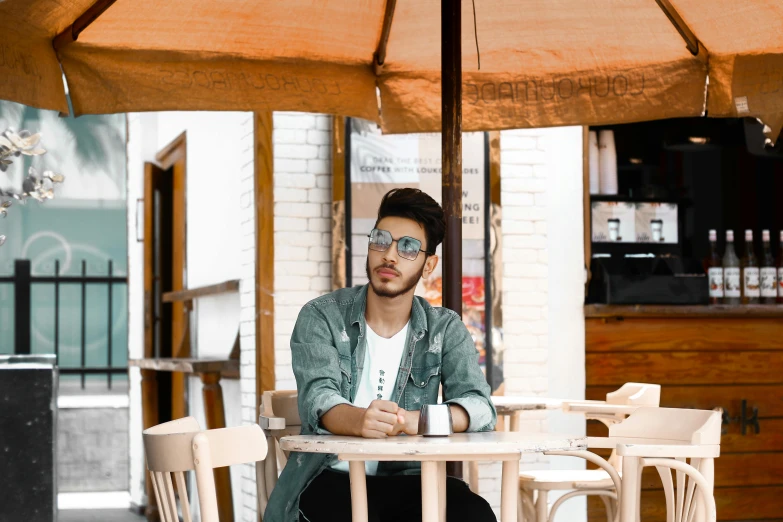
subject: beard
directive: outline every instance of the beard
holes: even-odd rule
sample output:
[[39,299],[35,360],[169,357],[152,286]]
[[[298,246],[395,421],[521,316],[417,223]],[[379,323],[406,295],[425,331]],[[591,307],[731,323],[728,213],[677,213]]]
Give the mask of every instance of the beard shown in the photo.
[[[369,266],[369,257],[366,262],[366,271],[367,277],[374,292],[378,297],[394,298],[405,294],[415,288],[423,274],[424,268],[424,263],[418,272],[407,279],[403,279],[401,288],[398,290],[394,290],[381,287],[374,282],[372,276]],[[396,268],[386,265],[381,265],[377,268],[384,267],[397,271]]]

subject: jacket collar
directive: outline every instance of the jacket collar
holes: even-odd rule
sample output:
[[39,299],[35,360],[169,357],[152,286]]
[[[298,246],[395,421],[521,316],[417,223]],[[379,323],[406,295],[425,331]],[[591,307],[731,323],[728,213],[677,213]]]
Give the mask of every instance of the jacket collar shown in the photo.
[[[366,324],[365,313],[369,283],[360,288],[353,301],[350,314],[351,324],[359,324],[361,336],[364,331],[364,325]],[[421,303],[421,298],[414,296],[411,313],[411,331],[421,333],[428,329],[427,318],[424,307]]]

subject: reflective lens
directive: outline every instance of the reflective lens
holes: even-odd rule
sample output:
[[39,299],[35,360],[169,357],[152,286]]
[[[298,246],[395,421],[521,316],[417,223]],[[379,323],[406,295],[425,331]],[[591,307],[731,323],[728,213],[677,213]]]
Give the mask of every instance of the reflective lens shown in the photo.
[[[397,240],[397,250],[400,257],[409,260],[415,260],[421,249],[421,242],[417,239],[406,236],[404,236]],[[376,251],[385,252],[391,245],[394,241],[390,232],[378,229],[373,229],[369,236],[369,248]]]
[[415,260],[420,250],[421,242],[418,240],[406,236],[399,239],[397,245],[397,249],[400,256],[409,260]]
[[373,229],[369,236],[369,248],[373,250],[380,251],[385,251],[391,246],[392,242],[392,238],[391,234],[387,231],[377,229]]

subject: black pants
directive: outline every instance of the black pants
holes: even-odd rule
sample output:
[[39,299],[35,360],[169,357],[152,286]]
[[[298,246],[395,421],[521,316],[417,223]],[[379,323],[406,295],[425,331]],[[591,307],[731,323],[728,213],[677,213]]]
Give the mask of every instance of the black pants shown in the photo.
[[[420,522],[422,517],[421,494],[421,477],[417,475],[399,475],[397,476],[367,476],[368,518],[369,522]],[[349,474],[325,469],[300,496],[300,507],[299,522],[351,522],[351,499]],[[447,522],[496,522],[496,518],[489,504],[481,497],[473,493],[465,482],[452,477],[447,477]]]

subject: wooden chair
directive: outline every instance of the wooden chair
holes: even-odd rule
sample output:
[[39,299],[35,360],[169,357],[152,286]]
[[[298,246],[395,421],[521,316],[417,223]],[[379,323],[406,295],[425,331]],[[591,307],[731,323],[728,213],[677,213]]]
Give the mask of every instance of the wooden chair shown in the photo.
[[267,453],[267,442],[259,426],[253,425],[202,431],[194,417],[187,417],[155,426],[144,431],[143,436],[146,459],[161,517],[163,522],[180,522],[173,483],[176,483],[183,522],[192,522],[184,472],[195,471],[201,522],[219,522],[218,509],[213,469],[237,464],[262,461]]
[[[559,499],[558,506],[568,499],[578,496],[597,495],[602,499],[606,508],[608,522],[612,522],[615,517],[617,499],[612,478],[604,468],[591,470],[543,470],[525,471],[520,474],[520,494],[518,518],[540,522],[546,522],[552,519],[554,510],[550,513],[548,507],[548,492],[553,491],[571,491]],[[606,394],[606,401],[580,401],[563,403],[563,411],[582,414],[589,420],[597,420],[610,427],[626,418],[630,412],[641,406],[658,407],[660,398],[660,386],[656,384],[636,383],[626,383],[620,389]],[[608,461],[616,472],[621,471],[621,462],[613,452]]]
[[[580,457],[597,464],[611,476],[619,501],[619,507],[615,519],[619,522],[637,522],[640,518],[641,474],[643,467],[654,466],[661,477],[666,500],[667,522],[716,522],[716,511],[713,493],[714,483],[714,459],[720,455],[721,413],[716,411],[643,407],[638,409],[622,422],[609,427],[609,437],[588,439],[588,449],[614,448],[622,459],[622,471],[618,474],[610,464],[591,452],[550,452],[549,455],[566,455]],[[566,494],[553,504],[548,516],[549,521],[553,520],[558,508],[570,497]],[[672,478],[672,471],[676,472],[676,483]]]
[[256,463],[257,492],[259,512],[263,514],[266,508],[270,496],[277,482],[279,471],[286,465],[288,455],[279,448],[278,441],[281,437],[300,434],[301,428],[301,422],[298,410],[298,392],[294,390],[280,390],[276,391],[267,391],[262,394],[259,419],[259,424],[264,433],[269,450],[263,462]]

